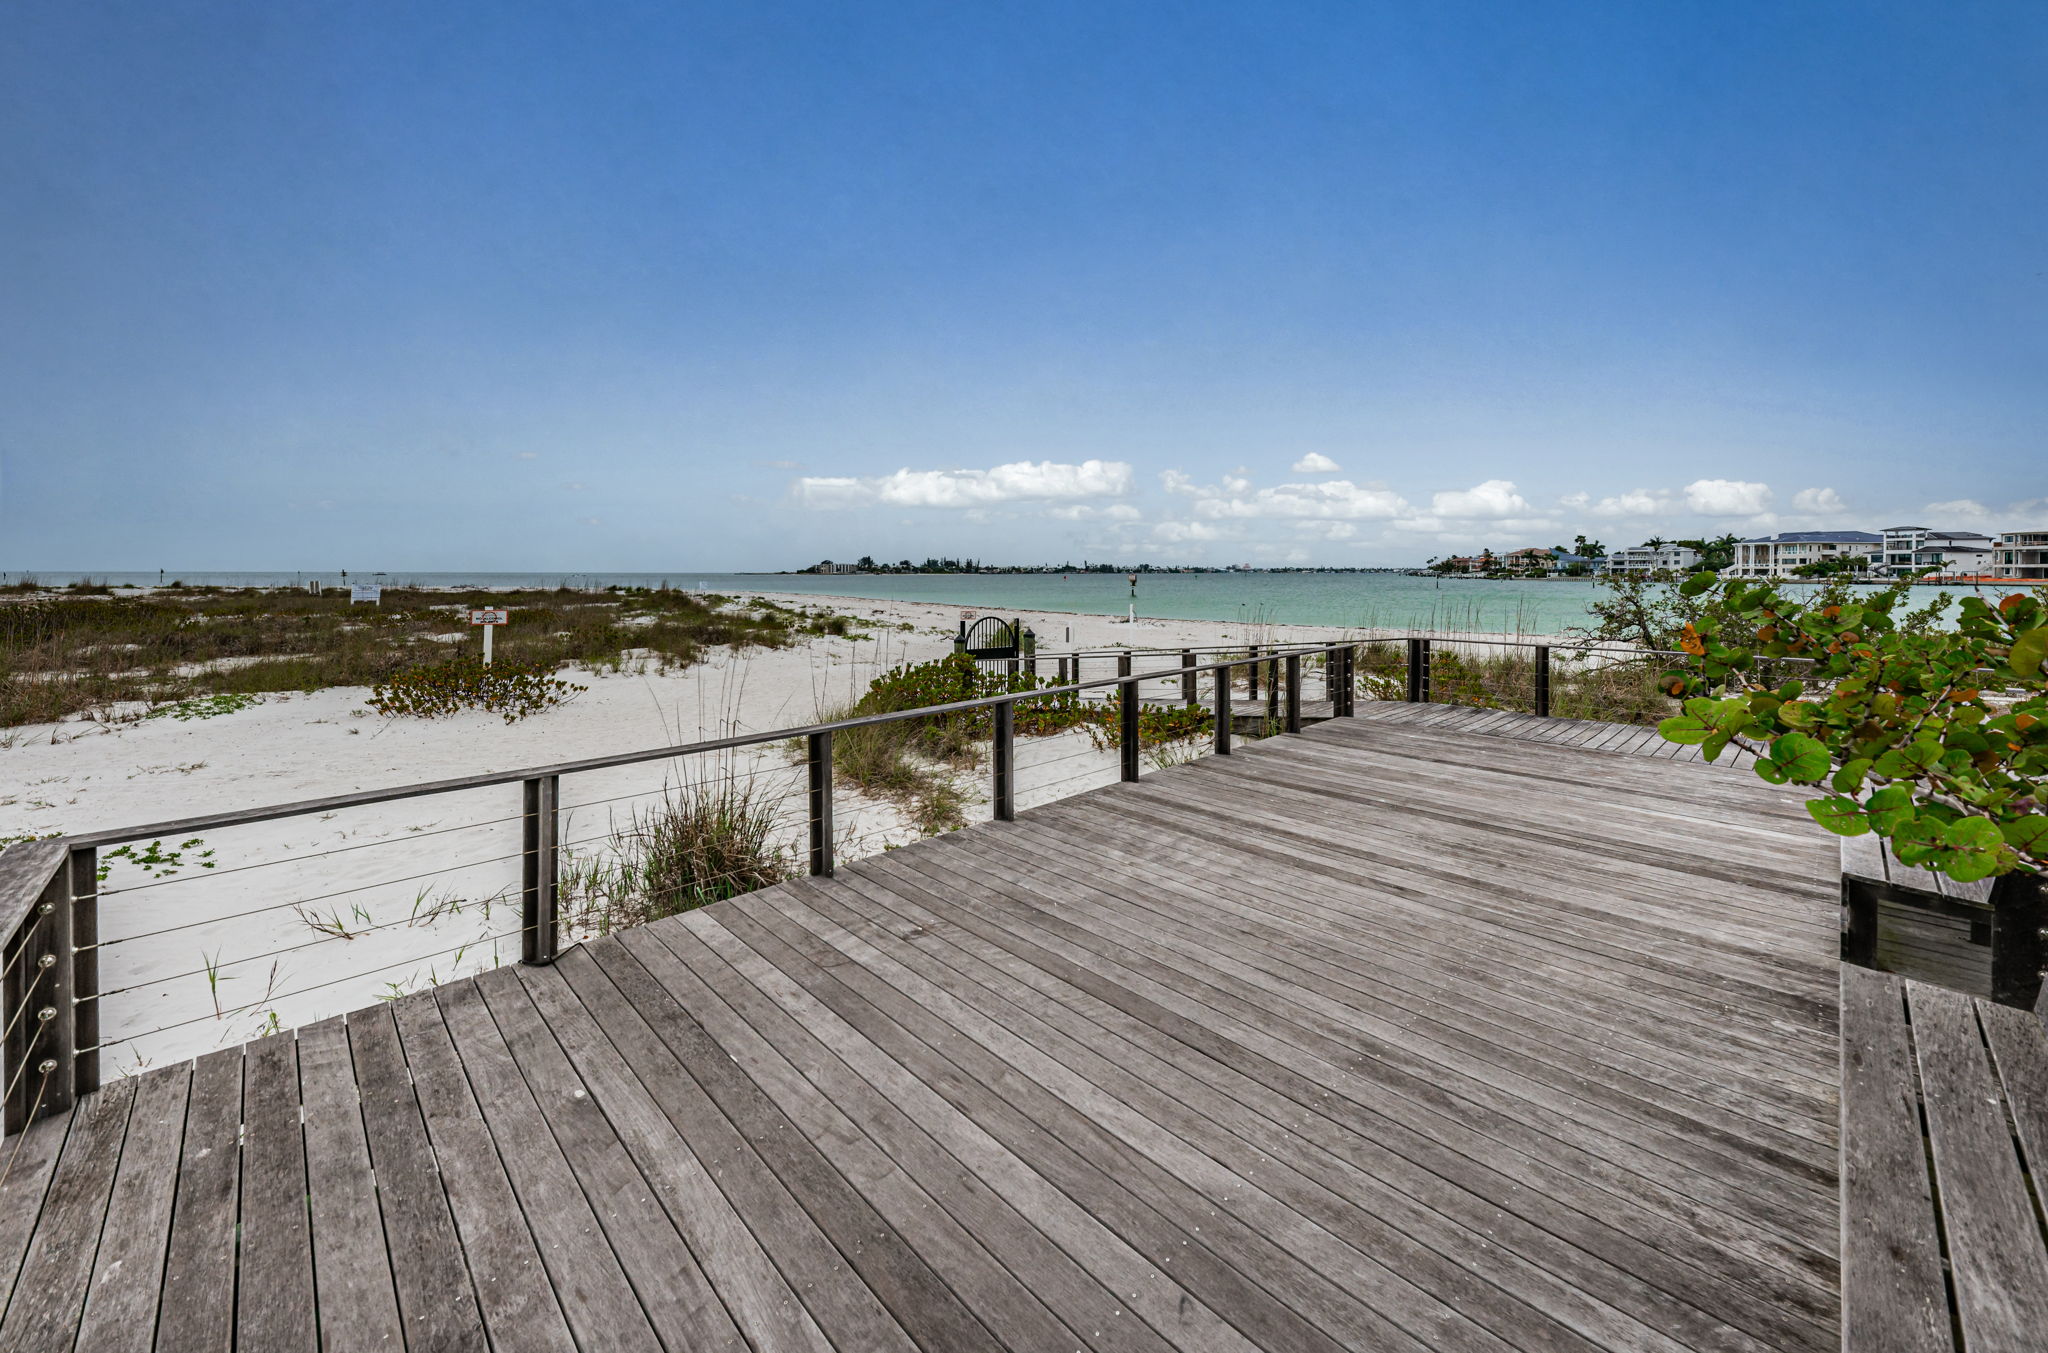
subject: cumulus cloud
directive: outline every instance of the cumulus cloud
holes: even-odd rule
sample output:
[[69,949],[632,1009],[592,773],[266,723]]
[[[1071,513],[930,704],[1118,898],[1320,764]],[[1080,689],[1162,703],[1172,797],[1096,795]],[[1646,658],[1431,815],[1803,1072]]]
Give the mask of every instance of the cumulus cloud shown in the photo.
[[1312,484],[1284,484],[1255,490],[1247,479],[1226,476],[1215,489],[1193,489],[1195,515],[1211,519],[1391,519],[1413,510],[1401,496],[1380,486],[1355,484],[1346,480],[1333,480]]
[[881,477],[804,477],[794,485],[794,496],[807,507],[848,508],[879,504],[898,507],[969,508],[1016,502],[1057,502],[1126,496],[1132,491],[1134,475],[1129,463],[1092,459],[1076,464],[1052,462],[1016,462],[983,469],[914,471],[906,468]]
[[1769,507],[1773,496],[1768,486],[1762,483],[1719,479],[1701,479],[1687,485],[1684,491],[1686,506],[1701,516],[1747,516],[1762,513]]
[[1331,458],[1316,452],[1309,452],[1294,463],[1291,468],[1295,474],[1315,474],[1336,473],[1341,470],[1341,466]]
[[1573,495],[1565,500],[1565,506],[1582,509],[1600,518],[1634,518],[1668,514],[1675,510],[1676,503],[1673,495],[1665,491],[1639,489],[1604,497],[1595,502],[1585,494]]
[[1928,504],[1924,511],[1930,519],[1940,519],[1979,522],[1992,518],[1995,514],[1985,505],[1970,498]]
[[1832,487],[1800,489],[1794,496],[1793,505],[1796,511],[1812,514],[1833,515],[1848,511],[1847,505]]
[[1437,492],[1432,495],[1432,510],[1438,517],[1461,518],[1515,518],[1529,513],[1529,505],[1511,481],[1488,480],[1469,490]]
[[1237,528],[1217,525],[1205,522],[1191,522],[1169,521],[1157,524],[1151,531],[1153,540],[1164,543],[1204,542],[1239,538],[1241,533]]
[[1082,521],[1092,520],[1126,522],[1138,520],[1142,515],[1139,509],[1129,503],[1114,503],[1104,506],[1096,506],[1083,504],[1050,508],[1045,515],[1059,520]]

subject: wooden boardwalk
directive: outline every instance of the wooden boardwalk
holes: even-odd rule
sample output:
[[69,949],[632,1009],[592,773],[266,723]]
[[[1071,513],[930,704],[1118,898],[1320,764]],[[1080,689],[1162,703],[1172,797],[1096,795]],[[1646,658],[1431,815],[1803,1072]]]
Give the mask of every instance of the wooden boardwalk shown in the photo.
[[121,1082],[23,1134],[0,1191],[0,1349],[204,1349],[1415,1350],[1823,1350],[1838,1346],[1836,852],[1787,793],[1713,767],[1365,718],[1330,723],[1038,809],[574,949],[549,968],[511,968]]

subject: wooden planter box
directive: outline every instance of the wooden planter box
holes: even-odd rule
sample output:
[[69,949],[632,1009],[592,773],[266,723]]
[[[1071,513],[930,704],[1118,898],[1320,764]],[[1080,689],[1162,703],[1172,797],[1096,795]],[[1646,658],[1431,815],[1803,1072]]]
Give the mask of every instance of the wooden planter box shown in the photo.
[[1876,837],[1845,838],[1842,844],[1843,960],[2031,1010],[2039,997],[2048,955],[2048,901],[2039,879],[2018,874],[1962,885],[1940,875],[1901,864]]

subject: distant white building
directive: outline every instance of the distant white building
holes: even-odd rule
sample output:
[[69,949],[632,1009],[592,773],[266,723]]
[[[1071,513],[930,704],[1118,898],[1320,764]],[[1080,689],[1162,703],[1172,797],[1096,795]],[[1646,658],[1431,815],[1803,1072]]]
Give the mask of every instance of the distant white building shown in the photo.
[[1878,571],[1895,576],[1907,576],[1932,571],[1945,575],[1968,575],[1990,572],[1994,542],[1990,536],[1978,532],[1936,530],[1919,526],[1901,526],[1884,529]]
[[1701,558],[1699,552],[1689,547],[1666,543],[1654,546],[1645,544],[1615,551],[1601,562],[1605,571],[1639,573],[1688,571],[1697,568]]
[[1735,547],[1733,564],[1727,573],[1741,577],[1792,577],[1800,567],[1847,557],[1876,561],[1883,549],[1884,537],[1872,532],[1840,530],[1835,531],[1786,532],[1773,536],[1739,541]]
[[2015,531],[2001,534],[1994,547],[1992,569],[1999,577],[2030,581],[2048,581],[2048,531]]

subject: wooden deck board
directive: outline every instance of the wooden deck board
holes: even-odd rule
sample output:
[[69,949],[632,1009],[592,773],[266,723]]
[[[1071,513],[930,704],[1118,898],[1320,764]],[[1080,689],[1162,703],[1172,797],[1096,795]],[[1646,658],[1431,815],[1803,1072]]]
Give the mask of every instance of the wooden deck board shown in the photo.
[[[30,1132],[0,1190],[0,1282],[13,1291],[0,1340],[9,1350],[79,1347],[889,1350],[1458,1350],[1462,1353],[1825,1350],[1838,1344],[1835,888],[1832,849],[1781,791],[1721,769],[1666,760],[1636,729],[1451,706],[1366,705],[1360,713],[844,868],[589,943],[549,969],[501,970],[120,1084]],[[2048,1067],[1990,1025],[1981,1068],[2029,1104],[2048,1092]]]

